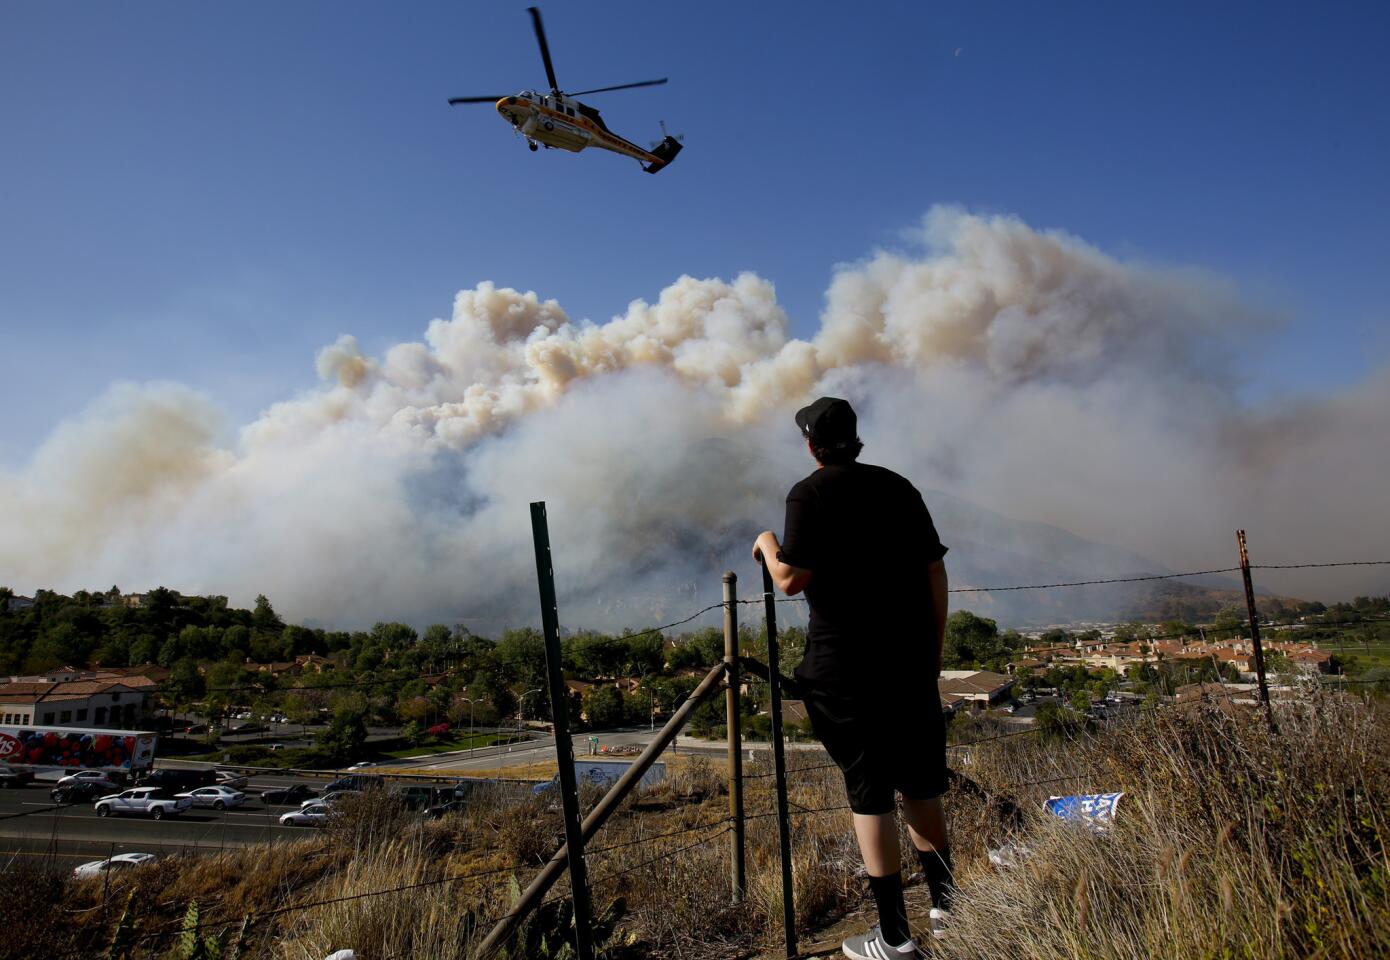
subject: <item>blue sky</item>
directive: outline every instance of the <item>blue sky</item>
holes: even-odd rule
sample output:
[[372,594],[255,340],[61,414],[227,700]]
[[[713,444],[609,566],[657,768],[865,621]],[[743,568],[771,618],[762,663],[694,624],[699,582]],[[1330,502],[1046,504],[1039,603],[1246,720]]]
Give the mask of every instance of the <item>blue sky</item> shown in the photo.
[[1017,215],[1036,227],[1064,229],[1116,255],[1203,268],[1224,276],[1287,323],[1275,341],[1252,345],[1251,400],[1355,379],[1390,356],[1390,255],[1383,231],[1390,205],[1390,70],[1383,55],[1390,15],[1384,4],[826,3],[553,3],[543,7],[560,84],[573,90],[669,75],[669,86],[594,96],[612,128],[638,142],[657,138],[659,119],[686,136],[686,152],[656,178],[611,153],[529,153],[489,107],[447,107],[449,95],[504,94],[546,83],[523,3],[49,4],[11,2],[0,11],[0,463],[19,464],[54,426],[118,380],[176,379],[209,393],[235,424],[313,382],[314,351],[350,332],[371,352],[420,335],[430,318],[447,315],[455,291],[489,280],[556,298],[572,316],[605,320],[637,297],[651,299],[680,274],[729,277],[749,269],[773,281],[799,335],[811,335],[833,266],[894,244],[935,203]]

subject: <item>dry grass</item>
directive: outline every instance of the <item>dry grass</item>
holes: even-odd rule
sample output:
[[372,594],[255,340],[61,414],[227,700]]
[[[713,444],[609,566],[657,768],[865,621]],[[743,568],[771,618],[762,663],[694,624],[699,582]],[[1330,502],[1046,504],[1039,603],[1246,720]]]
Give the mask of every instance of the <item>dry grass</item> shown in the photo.
[[[1203,705],[1133,718],[1073,743],[1048,745],[1023,736],[976,747],[963,777],[947,797],[962,892],[951,936],[932,945],[934,956],[1047,958],[1196,957],[1369,957],[1390,952],[1390,866],[1386,850],[1390,795],[1390,735],[1373,708],[1344,696],[1313,691],[1280,707],[1280,736],[1271,736],[1261,717]],[[98,884],[5,875],[0,900],[11,928],[61,901],[63,923],[28,922],[24,956],[102,955],[125,892],[135,888],[139,932],[172,931],[190,899],[199,900],[205,924],[234,923],[258,914],[242,957],[317,960],[347,945],[367,960],[407,956],[462,960],[560,840],[559,812],[547,798],[472,806],[439,821],[423,822],[380,797],[368,796],[331,829],[271,848],[246,848],[197,859],[176,859],[123,876],[107,892]],[[697,759],[668,767],[668,781],[626,802],[591,845],[590,875],[599,909],[622,897],[629,908],[611,941],[610,957],[739,957],[778,940],[782,909],[772,784],[765,763],[747,767],[748,885],[743,904],[730,903],[728,809],[722,766]],[[804,937],[863,907],[865,890],[838,775],[817,753],[790,755],[797,918]],[[1117,824],[1101,835],[1042,815],[1041,802],[1049,793],[1126,791]],[[984,851],[1009,840],[1033,851],[1020,867],[1002,873],[988,864]],[[166,935],[139,942],[138,957],[166,956],[172,939]],[[925,891],[913,887],[909,901],[920,911]],[[364,897],[393,886],[413,889]]]

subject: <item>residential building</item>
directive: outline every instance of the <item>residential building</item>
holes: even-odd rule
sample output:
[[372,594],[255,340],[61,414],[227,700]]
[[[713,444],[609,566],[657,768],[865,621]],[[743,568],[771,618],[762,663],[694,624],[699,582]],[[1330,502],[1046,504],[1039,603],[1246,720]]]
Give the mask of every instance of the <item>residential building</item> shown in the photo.
[[148,697],[156,688],[155,682],[143,677],[128,677],[120,679],[69,679],[53,681],[24,678],[0,684],[0,722],[13,725],[136,728],[145,722],[148,711]]

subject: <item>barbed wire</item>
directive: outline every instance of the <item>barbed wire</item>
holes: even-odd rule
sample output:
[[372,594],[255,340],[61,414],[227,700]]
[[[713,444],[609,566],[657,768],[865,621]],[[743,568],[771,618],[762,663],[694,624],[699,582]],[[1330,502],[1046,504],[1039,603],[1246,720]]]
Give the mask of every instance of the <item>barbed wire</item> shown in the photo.
[[726,816],[707,823],[698,824],[665,833],[631,839],[602,847],[591,848],[586,846],[584,852],[586,858],[590,856],[609,852],[631,846],[648,843],[683,835],[728,823],[734,819],[730,816]]
[[[690,844],[666,851],[638,863],[626,866],[621,869],[589,877],[588,881],[591,886],[623,877],[653,864],[706,845],[731,831],[733,818],[728,817],[707,826],[725,825],[723,828]],[[538,906],[544,905],[571,899],[573,893],[563,892],[549,895]],[[631,844],[619,844],[612,847],[591,851],[585,850],[586,861],[591,853],[596,853],[625,846]],[[662,836],[674,836],[691,830],[686,830]],[[659,838],[647,838],[648,841]]]
[[1317,568],[1327,568],[1357,566],[1379,566],[1390,565],[1390,560],[1368,560],[1366,561],[1345,561],[1295,564],[1252,564],[1249,569],[1256,570],[1308,569]]

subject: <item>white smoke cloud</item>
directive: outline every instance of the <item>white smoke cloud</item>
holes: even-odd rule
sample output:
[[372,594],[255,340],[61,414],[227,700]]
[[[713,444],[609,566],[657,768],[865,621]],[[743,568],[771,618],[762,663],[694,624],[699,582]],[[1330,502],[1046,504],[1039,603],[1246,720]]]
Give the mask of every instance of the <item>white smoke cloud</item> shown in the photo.
[[[566,621],[635,626],[715,596],[720,570],[741,558],[757,530],[780,526],[784,490],[810,467],[789,414],[820,392],[848,396],[859,408],[867,459],[904,470],[924,489],[941,489],[1010,516],[1043,521],[1178,567],[1229,565],[1234,528],[1249,527],[1257,562],[1381,556],[1390,530],[1383,479],[1390,467],[1390,378],[1385,370],[1345,390],[1262,411],[1241,406],[1229,357],[1237,343],[1267,331],[1271,323],[1214,277],[1117,260],[1064,233],[1037,231],[1017,220],[937,208],[924,219],[913,254],[881,252],[835,272],[817,336],[793,340],[771,284],[749,273],[728,281],[684,278],[604,324],[572,321],[555,302],[485,283],[457,295],[451,318],[432,321],[423,338],[370,358],[346,335],[318,354],[321,385],[266,411],[229,441],[211,402],[178,385],[116,386],[52,434],[24,467],[0,476],[9,519],[0,529],[0,580],[28,589],[155,585],[228,594],[241,603],[264,591],[290,616],[351,625],[394,616],[415,622],[466,617],[478,629],[534,619],[535,591],[527,503],[547,500]],[[1343,595],[1386,588],[1384,574],[1363,572],[1268,582],[1291,593]],[[949,558],[968,574],[972,557]]]

